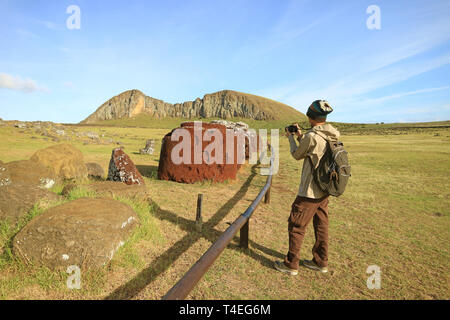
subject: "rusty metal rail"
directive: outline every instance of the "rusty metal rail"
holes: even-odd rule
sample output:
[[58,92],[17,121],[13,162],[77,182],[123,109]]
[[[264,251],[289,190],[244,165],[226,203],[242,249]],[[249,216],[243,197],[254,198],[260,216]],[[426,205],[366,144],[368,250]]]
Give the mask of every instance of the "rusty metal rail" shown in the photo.
[[187,272],[166,294],[162,299],[165,300],[180,300],[185,299],[190,292],[196,285],[234,237],[239,230],[240,232],[240,246],[244,248],[248,248],[249,230],[249,220],[255,210],[264,197],[264,203],[270,203],[270,190],[272,182],[272,178],[274,163],[274,152],[273,147],[269,145],[271,150],[270,167],[266,183],[255,199],[243,214],[238,217],[221,235],[202,256]]

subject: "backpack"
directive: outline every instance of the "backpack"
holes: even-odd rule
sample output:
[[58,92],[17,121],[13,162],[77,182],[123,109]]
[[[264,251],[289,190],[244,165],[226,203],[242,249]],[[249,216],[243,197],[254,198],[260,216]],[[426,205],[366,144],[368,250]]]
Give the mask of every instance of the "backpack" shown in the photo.
[[[343,194],[351,174],[351,167],[348,160],[348,152],[344,149],[342,141],[332,140],[326,138],[321,134],[317,134],[327,141],[325,154],[320,159],[317,169],[316,169],[313,174],[316,183],[322,191],[326,192],[330,195],[337,197]],[[314,168],[311,158],[309,156],[312,168]]]

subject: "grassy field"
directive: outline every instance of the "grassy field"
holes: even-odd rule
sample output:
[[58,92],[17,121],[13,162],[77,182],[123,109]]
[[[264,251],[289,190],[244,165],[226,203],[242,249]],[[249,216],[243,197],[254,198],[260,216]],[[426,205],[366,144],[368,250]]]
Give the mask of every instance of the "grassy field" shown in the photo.
[[[368,132],[354,124],[350,131],[342,126],[344,144],[349,152],[353,175],[344,195],[330,200],[330,241],[329,274],[319,274],[302,268],[297,277],[290,277],[273,270],[272,261],[282,259],[288,248],[287,222],[290,206],[297,193],[302,163],[294,160],[289,154],[286,138],[280,138],[280,170],[274,178],[270,205],[261,204],[250,221],[250,249],[240,249],[238,235],[231,243],[187,298],[194,299],[450,299],[450,254],[450,128],[396,130],[390,126],[372,124],[364,129],[385,126],[383,133]],[[249,205],[264,184],[266,177],[260,176],[258,167],[246,165],[241,169],[236,180],[218,184],[204,183],[187,185],[156,180],[161,137],[177,124],[172,123],[122,127],[110,122],[107,126],[70,126],[74,131],[93,131],[119,140],[143,175],[153,201],[149,203],[126,199],[118,199],[133,206],[143,222],[127,244],[121,248],[108,266],[82,274],[82,290],[66,289],[67,274],[53,272],[44,268],[23,265],[8,253],[10,241],[21,226],[0,226],[0,247],[4,248],[0,261],[0,299],[160,299],[182,276],[222,233]],[[29,132],[10,127],[0,127],[0,159],[4,162],[29,158],[36,150],[56,143]],[[86,162],[98,162],[106,171],[114,144],[86,144],[75,138],[69,141],[82,151]],[[381,290],[367,289],[367,269],[371,264],[381,267]],[[196,197],[203,193],[203,230],[199,233],[195,228]],[[310,258],[315,235],[310,225],[301,252],[302,258]],[[149,138],[156,139],[156,153],[148,157],[137,153]],[[74,191],[72,197],[93,196],[81,188]],[[41,213],[45,208],[35,207],[26,219]],[[274,123],[267,127],[283,127],[286,123]],[[56,186],[53,191],[60,192],[63,186]]]
[[[329,122],[334,126],[339,129],[341,133],[365,135],[370,134],[389,134],[403,132],[405,133],[429,131],[430,127],[437,127],[439,128],[450,127],[450,120],[448,121],[442,121],[418,123],[374,123],[370,124],[356,123],[351,123]],[[101,121],[95,124],[83,124],[84,127],[94,127],[98,126],[111,127],[145,128],[166,129],[171,129],[179,126],[180,123],[187,121],[186,119],[174,118],[156,119],[148,115],[140,114],[134,117]],[[309,128],[310,126],[305,116],[298,117],[294,116],[286,120],[263,121],[244,118],[234,118],[230,121],[242,121],[249,124],[250,127],[256,129],[264,128],[269,129],[283,128],[291,123],[298,122],[304,128]],[[193,118],[188,121],[209,121],[219,119],[217,118]]]

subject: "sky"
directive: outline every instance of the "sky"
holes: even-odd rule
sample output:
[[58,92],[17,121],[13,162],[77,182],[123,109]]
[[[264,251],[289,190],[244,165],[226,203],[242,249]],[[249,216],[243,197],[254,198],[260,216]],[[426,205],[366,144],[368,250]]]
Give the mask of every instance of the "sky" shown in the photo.
[[[331,121],[359,123],[392,122],[412,122],[450,120],[450,0],[409,1],[355,0],[351,1],[293,0],[171,0],[159,1],[47,0],[0,0],[0,117],[5,120],[48,121],[63,123],[76,123],[84,119],[108,99],[126,90],[139,89],[147,95],[171,103],[190,101],[209,93],[226,89],[255,94],[285,103],[304,113],[313,100],[324,99],[335,109],[327,118]],[[77,6],[79,13],[69,9],[73,5]]]

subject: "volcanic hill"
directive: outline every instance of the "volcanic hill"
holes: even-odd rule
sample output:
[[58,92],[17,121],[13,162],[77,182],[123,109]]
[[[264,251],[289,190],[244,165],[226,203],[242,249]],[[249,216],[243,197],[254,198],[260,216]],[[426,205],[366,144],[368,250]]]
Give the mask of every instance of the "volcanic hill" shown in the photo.
[[128,90],[110,99],[100,106],[97,110],[84,120],[79,123],[84,124],[90,124],[105,120],[131,118],[141,114],[145,114],[157,119],[161,119],[169,117],[190,119],[199,118],[220,118],[225,119],[240,118],[244,118],[256,120],[280,120],[305,119],[304,114],[285,104],[259,96],[227,90],[205,95],[202,99],[198,98],[194,101],[190,101],[172,104],[147,96],[139,90]]

